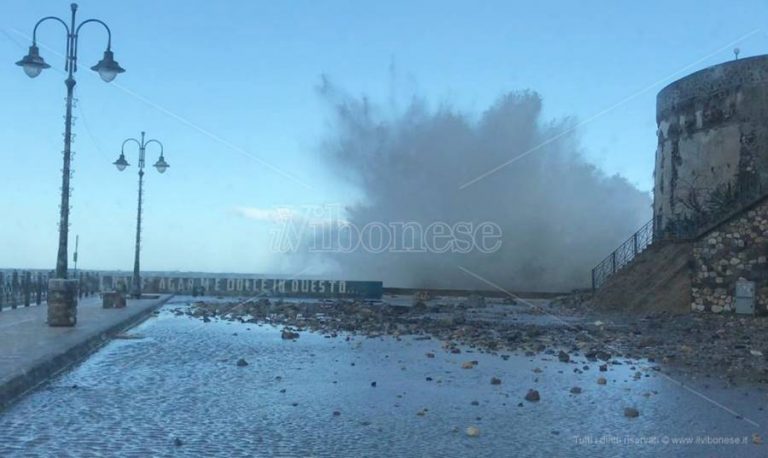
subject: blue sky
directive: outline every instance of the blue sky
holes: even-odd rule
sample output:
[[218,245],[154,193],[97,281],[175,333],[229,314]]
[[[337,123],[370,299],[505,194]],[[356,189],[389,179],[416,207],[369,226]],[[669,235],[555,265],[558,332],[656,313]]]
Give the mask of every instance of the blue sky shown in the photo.
[[[82,268],[132,268],[136,189],[135,166],[119,174],[112,165],[123,139],[143,131],[164,143],[171,169],[164,175],[147,172],[143,268],[251,272],[273,272],[277,263],[268,248],[271,226],[242,217],[236,209],[353,202],[360,194],[339,181],[319,156],[319,145],[327,131],[329,112],[314,90],[324,73],[349,92],[385,102],[392,91],[389,66],[396,68],[395,92],[419,93],[435,104],[445,102],[468,112],[481,112],[504,91],[533,88],[543,96],[546,117],[573,116],[583,123],[579,131],[587,158],[609,173],[620,173],[643,190],[650,190],[655,146],[655,95],[664,85],[691,72],[732,58],[732,47],[739,46],[743,57],[766,53],[768,5],[765,1],[591,1],[579,2],[447,1],[225,1],[80,1],[79,19],[99,18],[111,25],[115,58],[127,71],[109,85],[87,68],[100,60],[107,37],[98,26],[82,28],[77,93],[78,98],[71,224],[71,235],[80,234]],[[64,32],[55,22],[42,25],[38,33],[41,54],[53,67],[33,81],[14,65],[26,52],[34,21],[48,14],[68,18],[69,1],[3,0],[0,41],[0,137],[0,215],[0,266],[48,268],[55,264],[65,88],[63,70]],[[135,165],[137,152],[129,150],[127,160]],[[157,151],[149,150],[147,162],[156,161]],[[296,178],[295,182],[274,170],[273,166]]]

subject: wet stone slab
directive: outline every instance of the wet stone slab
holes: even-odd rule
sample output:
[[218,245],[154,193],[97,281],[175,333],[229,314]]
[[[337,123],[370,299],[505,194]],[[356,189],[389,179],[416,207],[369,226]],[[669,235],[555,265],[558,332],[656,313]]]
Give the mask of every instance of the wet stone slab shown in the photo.
[[[297,339],[282,339],[280,328],[217,320],[207,322],[171,313],[175,303],[131,332],[137,338],[115,340],[78,367],[18,403],[0,416],[0,456],[505,456],[766,456],[766,445],[753,444],[754,432],[766,437],[765,393],[750,387],[729,390],[711,387],[703,393],[763,426],[757,427],[728,413],[660,375],[643,361],[624,361],[599,372],[598,364],[577,356],[564,363],[555,355],[502,357],[463,350],[459,355],[446,351],[436,339],[339,337],[335,339],[303,331]],[[747,439],[740,445],[678,445],[671,442],[677,438]],[[525,400],[530,390],[538,391],[540,400]]]

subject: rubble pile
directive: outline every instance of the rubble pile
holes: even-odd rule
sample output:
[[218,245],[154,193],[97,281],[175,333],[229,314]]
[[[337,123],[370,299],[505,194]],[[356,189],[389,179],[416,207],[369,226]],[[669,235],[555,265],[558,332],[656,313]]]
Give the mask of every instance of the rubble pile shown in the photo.
[[[287,302],[265,298],[240,302],[197,302],[174,311],[206,321],[217,319],[280,326],[284,340],[298,339],[301,332],[310,331],[333,337],[343,334],[362,335],[370,337],[411,335],[421,339],[440,339],[446,352],[461,353],[462,344],[478,351],[495,353],[506,359],[512,353],[539,356],[573,366],[574,373],[592,369],[607,370],[608,365],[632,364],[632,360],[643,358],[652,364],[654,370],[670,370],[734,382],[748,381],[768,384],[768,318],[727,315],[674,315],[659,313],[642,316],[604,317],[599,321],[569,305],[552,305],[538,307],[486,301],[481,297],[471,297],[448,305],[438,298],[427,301],[420,300],[409,306],[347,300],[327,301]],[[547,323],[535,323],[525,318],[552,314],[553,320]]]

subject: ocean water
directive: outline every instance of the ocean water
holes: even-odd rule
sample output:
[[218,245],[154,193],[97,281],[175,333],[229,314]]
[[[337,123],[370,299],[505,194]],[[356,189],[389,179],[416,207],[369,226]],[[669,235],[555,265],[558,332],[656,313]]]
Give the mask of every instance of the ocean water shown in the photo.
[[[768,456],[768,444],[753,445],[754,432],[767,439],[766,393],[755,387],[736,388],[683,386],[653,370],[648,362],[617,360],[623,364],[610,366],[608,372],[598,372],[598,364],[574,355],[572,363],[560,363],[555,356],[493,355],[465,350],[459,354],[450,353],[436,340],[352,337],[329,338],[305,331],[296,341],[281,340],[279,328],[214,320],[208,323],[170,312],[180,304],[168,304],[158,315],[129,332],[140,339],[113,341],[82,364],[59,377],[0,414],[0,456],[320,456],[324,457],[395,456],[692,456]],[[540,391],[541,401],[529,402],[523,399],[529,388]],[[624,407],[636,407],[641,414],[636,418],[624,417]],[[479,437],[469,437],[465,432],[470,425],[480,429]],[[478,361],[472,369],[462,369],[462,362]],[[570,394],[572,386],[582,387],[582,394]],[[238,358],[247,359],[248,366],[237,367]],[[597,385],[599,375],[607,378],[607,385]],[[501,378],[501,384],[491,385],[491,377]]]

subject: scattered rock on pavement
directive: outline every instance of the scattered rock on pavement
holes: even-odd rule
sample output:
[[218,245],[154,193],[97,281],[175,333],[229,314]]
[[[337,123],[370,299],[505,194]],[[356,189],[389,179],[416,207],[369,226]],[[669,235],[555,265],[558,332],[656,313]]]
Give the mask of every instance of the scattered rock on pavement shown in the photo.
[[[596,363],[589,366],[624,363],[628,360],[646,359],[650,363],[663,363],[665,372],[670,367],[692,375],[709,375],[730,383],[747,382],[768,384],[768,317],[745,317],[734,314],[685,314],[680,316],[660,311],[649,312],[641,316],[618,314],[585,315],[583,309],[566,301],[554,306],[558,314],[574,318],[583,324],[568,326],[538,325],[517,317],[523,312],[510,313],[509,308],[494,305],[496,301],[481,301],[476,298],[467,298],[456,303],[434,296],[418,310],[384,302],[375,305],[354,299],[340,299],[331,303],[312,301],[298,303],[265,298],[243,304],[235,301],[197,302],[173,313],[185,314],[204,321],[223,320],[279,326],[287,340],[294,340],[302,331],[319,332],[332,337],[341,336],[348,341],[354,336],[411,336],[420,340],[433,339],[445,342],[442,349],[453,354],[476,352],[492,352],[502,355],[515,353],[529,357],[545,354],[570,363],[576,361],[576,354]],[[458,316],[462,319],[443,320],[443,316]],[[701,351],[692,351],[697,341],[701,344]],[[652,372],[643,372],[643,376],[653,376]],[[655,366],[652,371],[660,371],[662,366]],[[579,366],[588,371],[581,360]]]
[[636,408],[630,407],[628,407],[624,409],[624,415],[625,417],[634,418],[639,416],[639,412]]
[[535,402],[540,400],[540,395],[538,391],[533,389],[530,389],[526,395],[524,399],[531,402]]

